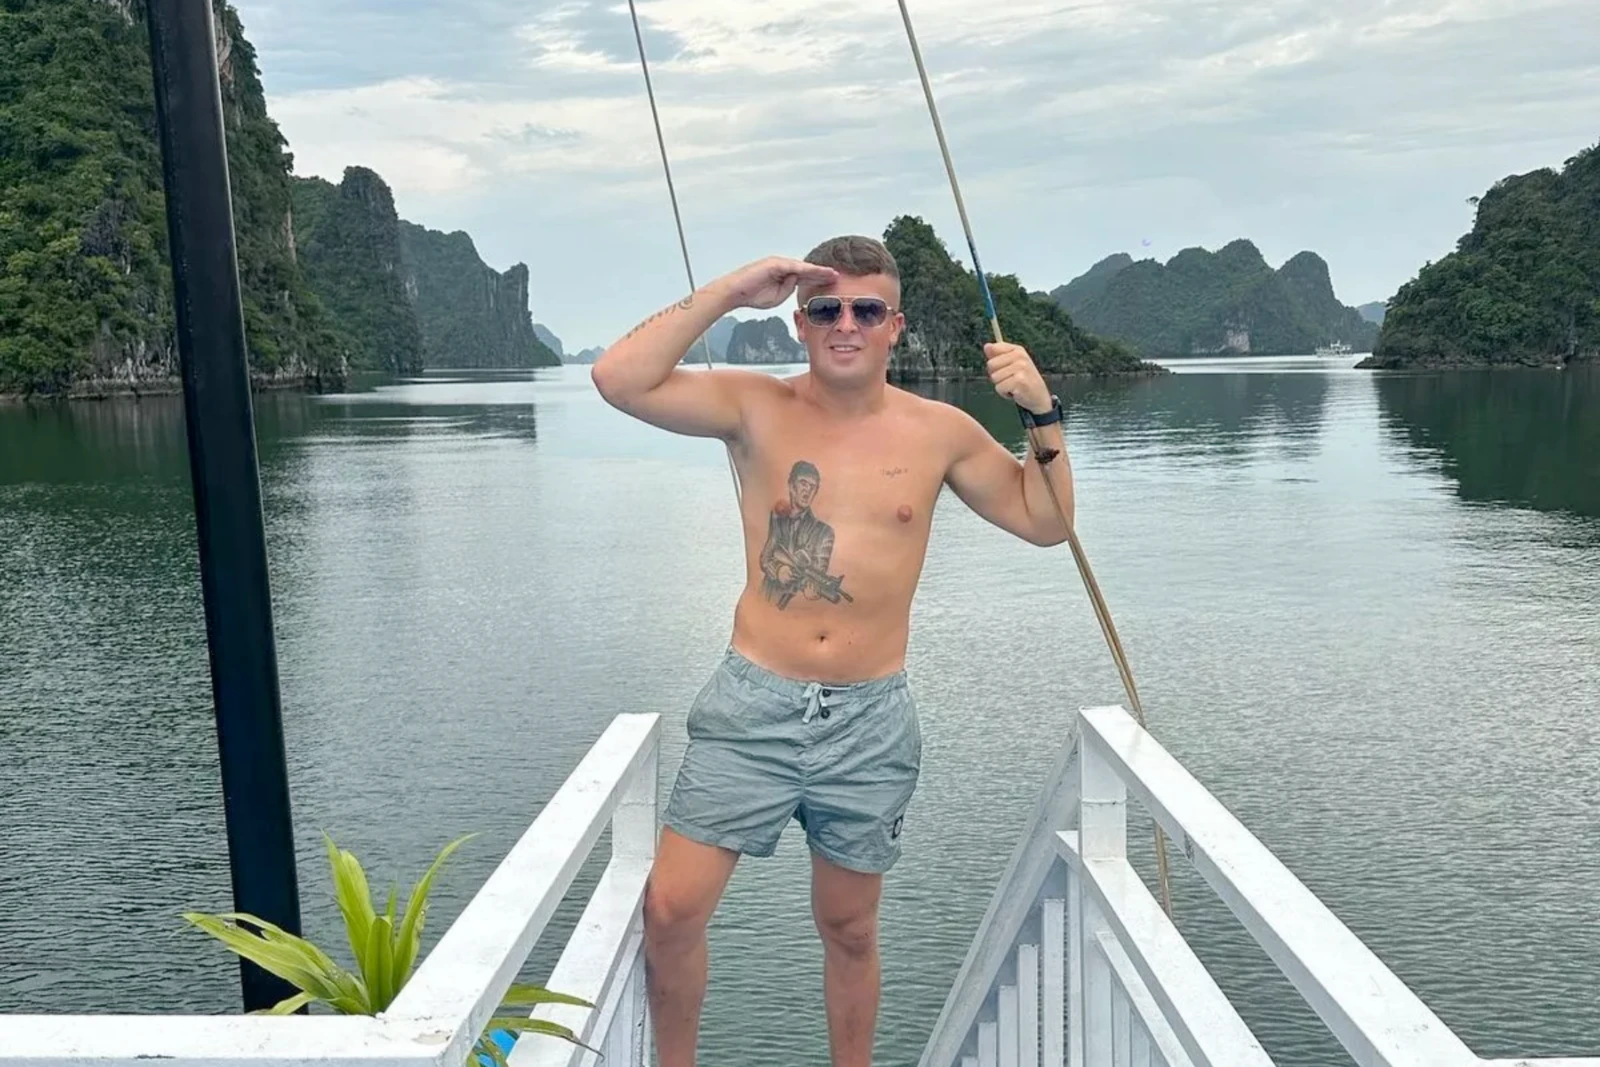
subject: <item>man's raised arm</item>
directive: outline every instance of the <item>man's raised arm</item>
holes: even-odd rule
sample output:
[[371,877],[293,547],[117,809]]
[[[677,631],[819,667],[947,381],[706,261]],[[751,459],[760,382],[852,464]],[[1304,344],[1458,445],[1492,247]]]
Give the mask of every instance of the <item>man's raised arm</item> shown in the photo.
[[590,375],[601,395],[615,407],[659,427],[682,434],[730,439],[738,433],[741,422],[741,386],[762,377],[748,372],[723,369],[706,371],[684,369],[680,364],[689,349],[718,319],[739,307],[771,308],[782,302],[801,284],[827,284],[837,276],[833,270],[796,260],[775,257],[756,262],[720,278],[646,319],[613,345],[595,362]]

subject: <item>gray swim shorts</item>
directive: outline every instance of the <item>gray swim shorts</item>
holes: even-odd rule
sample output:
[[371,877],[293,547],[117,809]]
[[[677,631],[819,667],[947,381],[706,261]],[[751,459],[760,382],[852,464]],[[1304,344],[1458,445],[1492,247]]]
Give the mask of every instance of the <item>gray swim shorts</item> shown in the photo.
[[795,681],[760,667],[730,648],[691,706],[687,719],[688,742],[663,822],[686,838],[758,858],[772,855],[782,831],[792,817],[803,826],[811,850],[840,867],[867,873],[884,873],[898,860],[904,818],[920,771],[921,737],[917,714],[904,672],[852,684]]

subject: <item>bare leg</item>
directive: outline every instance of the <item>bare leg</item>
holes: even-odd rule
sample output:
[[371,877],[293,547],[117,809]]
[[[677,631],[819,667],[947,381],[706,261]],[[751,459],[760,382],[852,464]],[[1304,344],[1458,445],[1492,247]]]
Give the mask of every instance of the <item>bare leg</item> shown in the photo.
[[879,997],[879,959],[877,933],[878,904],[881,896],[882,877],[842,869],[813,853],[813,914],[824,945],[824,992],[833,1067],[870,1067]]
[[647,988],[659,1067],[694,1067],[700,1014],[708,977],[706,928],[737,861],[738,853],[689,840],[664,827],[645,895],[644,910]]

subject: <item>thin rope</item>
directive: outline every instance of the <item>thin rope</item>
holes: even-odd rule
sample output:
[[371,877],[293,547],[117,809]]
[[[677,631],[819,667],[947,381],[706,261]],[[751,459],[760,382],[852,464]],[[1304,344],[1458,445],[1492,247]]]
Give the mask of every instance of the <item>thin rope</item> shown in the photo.
[[[998,343],[1004,342],[991,291],[980,263],[971,227],[930,83],[905,0],[898,0],[908,39],[919,76],[983,297],[994,339]],[[1046,476],[1044,481],[1057,515],[1067,532],[1068,542],[1139,725],[1145,729],[1145,718],[1131,669],[1110,614],[1073,526],[1067,518],[1052,481]],[[1164,833],[1158,823],[1155,828],[1156,861],[1163,906],[1170,919],[1172,911]],[[1024,421],[1030,453],[1037,454],[1041,447],[1036,428]]]
[[[634,0],[627,0],[635,35],[654,126],[681,249],[690,293],[696,290],[687,242],[654,92],[639,21]],[[736,499],[742,502],[742,489],[730,448],[728,455],[730,473],[733,477]],[[709,330],[700,338],[707,368],[713,368],[712,354],[709,343]]]

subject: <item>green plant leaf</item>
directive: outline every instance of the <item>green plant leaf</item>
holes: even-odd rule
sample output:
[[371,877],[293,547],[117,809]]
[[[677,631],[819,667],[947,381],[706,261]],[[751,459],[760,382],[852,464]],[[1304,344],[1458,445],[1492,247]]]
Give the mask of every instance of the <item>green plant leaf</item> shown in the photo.
[[506,1007],[519,1006],[528,1006],[551,1003],[593,1008],[594,1004],[588,1001],[569,994],[558,993],[537,985],[511,985],[502,999],[502,1005]]
[[[184,918],[203,931],[220,941],[231,950],[301,990],[319,999],[332,999],[339,996],[338,984],[334,976],[326,971],[314,956],[292,945],[271,942],[223,920],[237,917],[233,915],[216,916],[185,912]],[[236,916],[247,921],[255,921],[249,916]]]
[[286,931],[274,924],[250,913],[226,912],[218,914],[214,918],[234,922],[244,922],[260,928],[261,936],[270,943],[290,947],[305,954],[316,962],[319,968],[330,973],[344,970],[319,947],[310,941]]
[[310,992],[302,992],[293,996],[286,998],[269,1008],[263,1010],[258,1014],[277,1015],[287,1015],[292,1014],[316,999]]
[[569,1028],[547,1020],[510,1016],[498,1016],[490,1019],[486,1026],[486,1030],[506,1029],[520,1034],[525,1032],[557,1037],[587,1050],[599,1054],[599,1050],[580,1041],[575,1033]]
[[402,983],[409,979],[419,952],[428,898],[434,879],[447,857],[463,844],[478,835],[474,833],[459,838],[444,847],[425,873],[414,886],[407,901],[405,913],[400,926],[395,949],[396,967]]
[[319,991],[318,998],[343,1013],[369,1015],[376,1014],[371,1005],[369,993],[362,979],[342,968],[313,943],[283,930],[274,924],[255,916],[243,913],[224,913],[216,918],[238,921],[242,920],[262,928],[262,936],[268,944],[302,954],[315,962],[316,973],[324,977],[332,986],[332,991]]
[[362,867],[353,854],[337,847],[330,835],[324,833],[337,901],[342,915],[357,970],[368,977],[369,985],[372,972],[365,954],[370,942],[370,930],[375,917],[369,886]]
[[365,960],[370,968],[364,975],[375,1011],[381,1012],[387,1008],[400,987],[393,972],[393,931],[387,917],[377,917],[371,925]]
[[385,911],[385,915],[392,929],[396,921],[397,887],[392,885],[390,888]]

